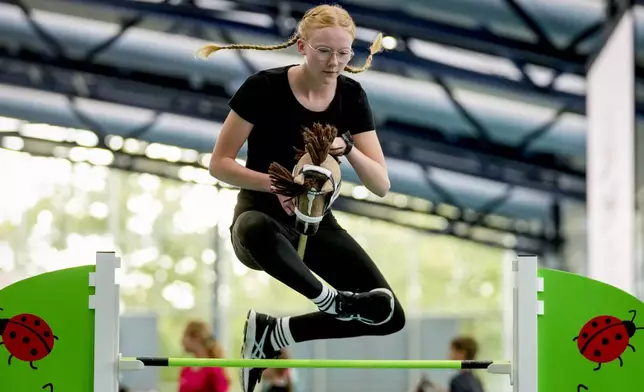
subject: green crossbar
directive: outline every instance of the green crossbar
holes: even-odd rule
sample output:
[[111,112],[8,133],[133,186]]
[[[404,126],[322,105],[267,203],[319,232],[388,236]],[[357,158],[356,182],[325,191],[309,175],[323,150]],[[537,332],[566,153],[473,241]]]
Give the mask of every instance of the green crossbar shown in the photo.
[[510,361],[479,361],[473,360],[467,361],[445,360],[348,360],[326,359],[216,359],[190,358],[143,357],[123,357],[121,361],[140,361],[145,367],[217,367],[238,368],[245,367],[268,368],[358,368],[381,369],[486,369],[492,364],[509,365]]

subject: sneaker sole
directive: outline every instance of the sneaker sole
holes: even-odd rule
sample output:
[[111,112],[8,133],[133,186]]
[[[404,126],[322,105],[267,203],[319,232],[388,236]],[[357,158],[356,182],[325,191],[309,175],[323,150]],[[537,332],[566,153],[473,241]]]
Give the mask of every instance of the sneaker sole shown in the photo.
[[389,289],[380,288],[372,290],[374,292],[381,292],[389,296],[390,298],[390,313],[388,317],[383,321],[379,323],[374,323],[375,326],[384,324],[390,321],[393,316],[393,315],[395,308],[395,299],[393,294]]
[[[251,357],[256,334],[256,312],[252,309],[247,312],[247,318],[244,327],[244,332],[241,354],[242,359],[248,359]],[[248,383],[249,381],[251,368],[241,368],[241,383],[244,392],[250,392]]]

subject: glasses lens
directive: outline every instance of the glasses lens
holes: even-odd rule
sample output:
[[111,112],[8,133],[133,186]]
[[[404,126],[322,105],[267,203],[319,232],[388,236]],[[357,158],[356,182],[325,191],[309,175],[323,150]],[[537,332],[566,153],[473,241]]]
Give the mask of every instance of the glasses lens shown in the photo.
[[328,60],[333,55],[333,51],[331,49],[323,47],[319,48],[316,51],[320,60]]
[[[330,59],[333,55],[334,51],[329,48],[321,47],[316,49],[318,59],[322,61],[326,61]],[[350,51],[342,51],[337,53],[337,58],[339,62],[347,62],[352,59],[353,53]]]
[[338,58],[339,61],[342,62],[347,62],[351,59],[352,55],[351,53],[341,52],[343,53],[339,53]]

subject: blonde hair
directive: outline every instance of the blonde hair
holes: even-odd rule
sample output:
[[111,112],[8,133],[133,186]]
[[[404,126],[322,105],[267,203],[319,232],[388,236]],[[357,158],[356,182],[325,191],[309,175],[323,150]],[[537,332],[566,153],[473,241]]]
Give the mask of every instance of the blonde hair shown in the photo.
[[[205,349],[209,358],[226,358],[223,349],[220,343],[216,340],[207,324],[201,321],[191,321],[186,327],[184,333],[187,336],[200,342]],[[230,377],[226,369],[224,368],[224,375],[227,381],[230,382]]]
[[[338,26],[346,29],[355,40],[356,33],[356,25],[348,12],[338,5],[320,5],[308,10],[298,24],[296,32],[287,42],[280,44],[267,46],[259,45],[236,44],[224,46],[213,44],[208,44],[198,50],[197,54],[202,57],[207,58],[214,52],[225,49],[234,50],[252,49],[254,50],[269,51],[285,49],[296,44],[299,39],[308,40],[314,31],[321,28]],[[382,43],[383,36],[380,32],[373,42],[370,48],[370,54],[362,67],[345,66],[344,70],[355,74],[360,73],[368,69],[371,65],[374,55],[383,50]]]

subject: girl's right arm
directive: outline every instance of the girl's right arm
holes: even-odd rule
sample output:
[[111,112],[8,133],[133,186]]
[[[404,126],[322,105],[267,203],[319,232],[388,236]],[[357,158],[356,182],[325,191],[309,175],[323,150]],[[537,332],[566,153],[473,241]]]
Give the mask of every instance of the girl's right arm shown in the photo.
[[236,162],[236,158],[241,148],[248,138],[254,125],[245,120],[234,111],[232,109],[224,122],[214,147],[209,166],[209,173],[215,178],[230,185],[245,189],[266,192],[271,192],[271,182],[268,174],[251,170]]

